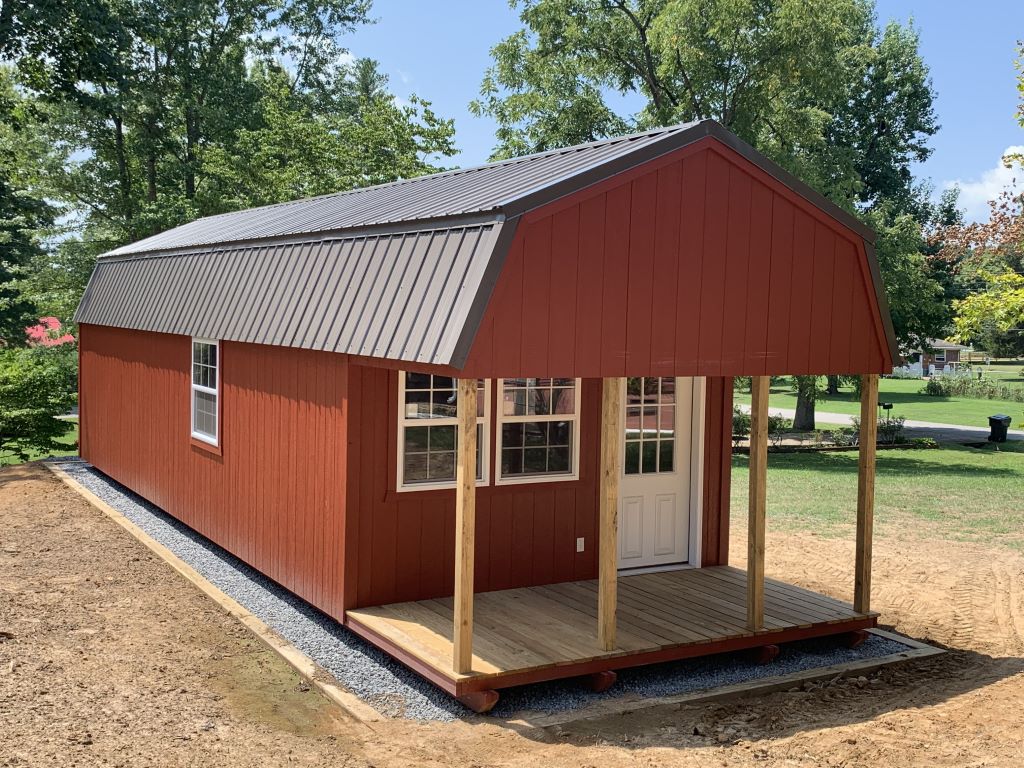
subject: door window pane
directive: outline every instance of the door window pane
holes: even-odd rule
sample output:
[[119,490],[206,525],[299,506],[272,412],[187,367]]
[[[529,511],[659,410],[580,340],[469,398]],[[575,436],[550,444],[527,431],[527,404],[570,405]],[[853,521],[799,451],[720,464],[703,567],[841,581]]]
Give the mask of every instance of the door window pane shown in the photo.
[[675,379],[671,377],[634,377],[627,379],[624,433],[625,443],[624,474],[645,474],[674,471],[675,416]]

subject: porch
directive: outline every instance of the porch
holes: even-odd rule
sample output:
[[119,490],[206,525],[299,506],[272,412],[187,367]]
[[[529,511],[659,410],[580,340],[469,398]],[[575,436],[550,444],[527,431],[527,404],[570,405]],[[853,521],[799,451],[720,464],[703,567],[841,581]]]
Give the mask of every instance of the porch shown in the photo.
[[778,652],[777,643],[819,636],[855,633],[875,625],[877,616],[870,611],[870,576],[876,434],[877,374],[862,375],[856,554],[853,566],[854,602],[852,606],[801,588],[764,578],[769,376],[752,377],[747,571],[719,565],[633,575],[619,575],[619,513],[625,379],[608,377],[603,381],[600,412],[599,514],[597,579],[474,593],[478,387],[476,379],[458,380],[457,421],[454,597],[448,599],[420,600],[346,610],[345,623],[354,631],[480,713],[489,710],[498,699],[498,688],[581,675],[593,675],[592,685],[600,691],[615,681],[614,669],[747,648],[761,648],[766,661]]
[[399,659],[445,691],[460,696],[545,680],[593,674],[628,667],[861,630],[875,626],[878,614],[858,611],[848,604],[771,578],[764,581],[764,621],[761,630],[748,629],[746,571],[734,567],[723,566],[621,576],[617,580],[617,635],[614,649],[604,651],[594,630],[598,615],[599,580],[580,581],[476,594],[474,603],[473,652],[470,670],[460,673],[453,670],[453,598],[393,604],[347,611],[346,622],[350,629]]

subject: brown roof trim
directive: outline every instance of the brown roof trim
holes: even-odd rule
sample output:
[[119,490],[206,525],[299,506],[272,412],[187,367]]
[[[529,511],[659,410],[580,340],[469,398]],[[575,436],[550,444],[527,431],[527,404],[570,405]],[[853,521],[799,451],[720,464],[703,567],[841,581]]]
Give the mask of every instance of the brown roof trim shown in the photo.
[[884,328],[886,339],[894,365],[900,358],[898,346],[887,298],[881,276],[874,243],[864,239],[864,246],[877,304]]
[[867,243],[874,244],[877,237],[875,232],[854,215],[845,210],[758,151],[753,147],[714,121],[704,121],[699,125],[709,125],[708,134],[722,142],[815,206],[819,208],[862,237]]
[[506,215],[511,218],[602,181],[614,175],[631,169],[708,137],[714,138],[737,153],[801,197],[857,234],[870,244],[876,241],[876,233],[857,218],[806,184],[713,120],[703,120],[679,131],[669,132],[660,140],[642,147],[624,156],[598,163],[582,171],[578,170],[547,186],[507,202],[501,206]]
[[496,225],[492,249],[478,289],[469,309],[463,328],[454,347],[450,362],[451,367],[460,369],[464,367],[503,268],[519,222],[519,216]]

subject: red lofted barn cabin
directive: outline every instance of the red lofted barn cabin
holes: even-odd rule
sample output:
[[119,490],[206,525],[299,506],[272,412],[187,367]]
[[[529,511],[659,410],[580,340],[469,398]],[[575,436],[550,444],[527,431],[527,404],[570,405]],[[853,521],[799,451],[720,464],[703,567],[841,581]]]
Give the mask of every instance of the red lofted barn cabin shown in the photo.
[[[841,633],[854,640],[877,621],[869,607],[876,375],[892,369],[895,342],[869,229],[713,122],[703,121],[380,186],[205,218],[101,256],[76,316],[80,329],[81,456],[477,710],[492,706],[501,687],[575,675],[603,687],[624,667],[743,648],[771,649],[779,642]],[[768,376],[811,373],[863,375],[864,409],[853,605],[763,577]],[[732,381],[735,376],[753,376],[748,568],[728,566]]]

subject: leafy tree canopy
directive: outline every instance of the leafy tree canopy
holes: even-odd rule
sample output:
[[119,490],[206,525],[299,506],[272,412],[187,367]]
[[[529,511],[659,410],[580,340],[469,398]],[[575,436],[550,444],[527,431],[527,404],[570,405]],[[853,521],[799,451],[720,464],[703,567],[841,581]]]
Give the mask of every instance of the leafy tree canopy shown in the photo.
[[32,255],[33,267],[19,285],[41,312],[68,320],[96,254],[205,215],[354,188],[440,170],[439,160],[454,154],[452,121],[438,116],[424,99],[396,100],[375,60],[354,58],[343,45],[345,35],[369,20],[370,0],[51,0],[46,3],[12,0],[0,11],[0,55],[17,63],[19,97],[31,103],[36,133],[48,151],[36,160],[39,195],[62,206],[62,231],[51,237],[49,251]]
[[[894,23],[877,32],[872,3],[865,0],[512,0],[525,27],[493,48],[494,63],[483,78],[480,97],[471,106],[476,113],[492,116],[499,124],[496,158],[596,139],[634,126],[639,129],[711,117],[849,209],[885,197],[907,206],[912,198],[910,164],[931,154],[926,141],[937,129],[927,69],[919,56],[916,31]],[[612,92],[642,94],[646,103],[633,117],[617,116],[605,97]]]

